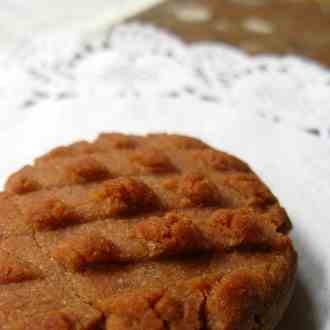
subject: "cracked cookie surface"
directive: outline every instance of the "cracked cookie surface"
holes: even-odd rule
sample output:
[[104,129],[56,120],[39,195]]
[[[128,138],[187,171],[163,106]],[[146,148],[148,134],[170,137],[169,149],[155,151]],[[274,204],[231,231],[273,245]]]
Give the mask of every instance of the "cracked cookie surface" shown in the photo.
[[77,330],[207,330],[272,330],[279,321],[290,300],[295,277],[297,257],[288,235],[290,224],[285,211],[271,192],[244,162],[228,154],[214,149],[203,142],[187,136],[159,134],[137,136],[114,133],[103,133],[93,142],[81,141],[68,146],[58,147],[12,175],[7,181],[4,192],[0,193],[0,330],[40,329]]

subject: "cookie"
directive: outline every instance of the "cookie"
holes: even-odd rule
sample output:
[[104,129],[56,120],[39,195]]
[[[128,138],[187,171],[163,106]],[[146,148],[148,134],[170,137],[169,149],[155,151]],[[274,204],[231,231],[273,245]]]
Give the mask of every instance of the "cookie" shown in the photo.
[[268,330],[273,329],[281,318],[290,300],[295,278],[297,257],[288,235],[290,224],[286,213],[272,193],[252,171],[248,165],[235,157],[217,150],[194,138],[176,135],[156,134],[137,136],[117,134],[102,134],[93,142],[80,141],[69,146],[56,148],[10,176],[0,198],[0,329],[7,330],[29,329],[86,330],[100,329],[113,330]]

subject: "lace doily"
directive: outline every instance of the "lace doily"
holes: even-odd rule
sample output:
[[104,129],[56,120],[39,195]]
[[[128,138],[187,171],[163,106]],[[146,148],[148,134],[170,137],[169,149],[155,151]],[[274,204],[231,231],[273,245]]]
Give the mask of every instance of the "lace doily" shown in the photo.
[[[41,36],[35,40],[0,53],[0,147],[3,156],[0,165],[0,184],[4,183],[6,176],[52,147],[85,138],[92,138],[101,131],[112,130],[139,133],[154,131],[171,131],[197,136],[217,147],[245,159],[270,186],[288,211],[294,225],[293,238],[300,257],[297,290],[286,317],[279,328],[285,330],[298,329],[303,330],[330,329],[329,309],[330,262],[328,202],[330,197],[329,179],[330,145],[320,140],[330,140],[330,72],[314,63],[294,57],[282,57],[268,56],[250,57],[237,49],[219,43],[213,44],[207,43],[187,45],[172,35],[149,26],[130,24],[86,36],[59,33]],[[319,140],[309,135],[307,131],[319,135]]]
[[263,56],[251,57],[237,49],[221,43],[199,43],[188,46],[173,35],[150,26],[133,23],[119,26],[109,31],[104,31],[86,36],[65,33],[56,33],[39,36],[35,40],[0,53],[1,79],[0,84],[0,129],[7,128],[28,117],[31,109],[37,104],[46,100],[56,102],[70,98],[93,97],[100,95],[110,98],[138,98],[144,96],[156,96],[160,98],[172,98],[188,97],[217,104],[220,108],[225,107],[234,112],[248,112],[276,123],[284,123],[314,134],[326,139],[330,139],[330,72],[315,63],[292,56],[279,57],[275,56]]
[[190,96],[171,98],[167,97],[160,101],[158,97],[146,96],[109,99],[108,95],[98,95],[94,98],[86,97],[63,100],[59,103],[49,100],[30,109],[30,114],[26,120],[12,128],[0,133],[0,148],[2,155],[0,166],[0,184],[4,183],[7,176],[25,165],[31,163],[33,159],[54,147],[83,139],[93,139],[101,131],[122,131],[136,134],[165,131],[191,135],[201,138],[215,147],[229,152],[247,161],[270,187],[286,209],[294,226],[291,234],[299,256],[299,266],[296,291],[287,313],[277,330],[330,330],[330,247],[329,234],[330,230],[329,213],[330,187],[329,183],[330,171],[330,145],[310,135],[294,129],[284,123],[276,125],[272,122],[246,112],[239,113],[224,107],[220,109],[217,103],[198,100],[192,101]]

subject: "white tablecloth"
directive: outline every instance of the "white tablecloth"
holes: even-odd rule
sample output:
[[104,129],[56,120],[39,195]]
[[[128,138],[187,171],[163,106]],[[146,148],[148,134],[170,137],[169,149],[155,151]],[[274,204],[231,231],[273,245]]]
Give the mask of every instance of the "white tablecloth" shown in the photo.
[[36,0],[0,0],[0,47],[33,38],[36,33],[41,33],[45,31],[52,31],[60,29],[65,30],[83,30],[96,29],[112,23],[117,22],[121,19],[162,1],[163,0],[92,0],[58,0],[54,1]]

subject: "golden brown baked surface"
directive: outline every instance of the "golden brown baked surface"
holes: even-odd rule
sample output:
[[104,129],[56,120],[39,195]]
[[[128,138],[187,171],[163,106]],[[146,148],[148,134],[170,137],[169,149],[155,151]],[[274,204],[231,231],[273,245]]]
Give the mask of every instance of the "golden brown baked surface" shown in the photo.
[[273,195],[245,163],[232,156],[214,149],[196,139],[176,135],[154,134],[143,137],[117,134],[102,134],[92,143],[84,141],[55,149],[11,176],[8,180],[4,191],[0,195],[0,329],[81,330],[105,329],[110,330],[269,330],[274,328],[286,308],[292,292],[296,267],[296,255],[287,234],[290,227],[286,213]]

